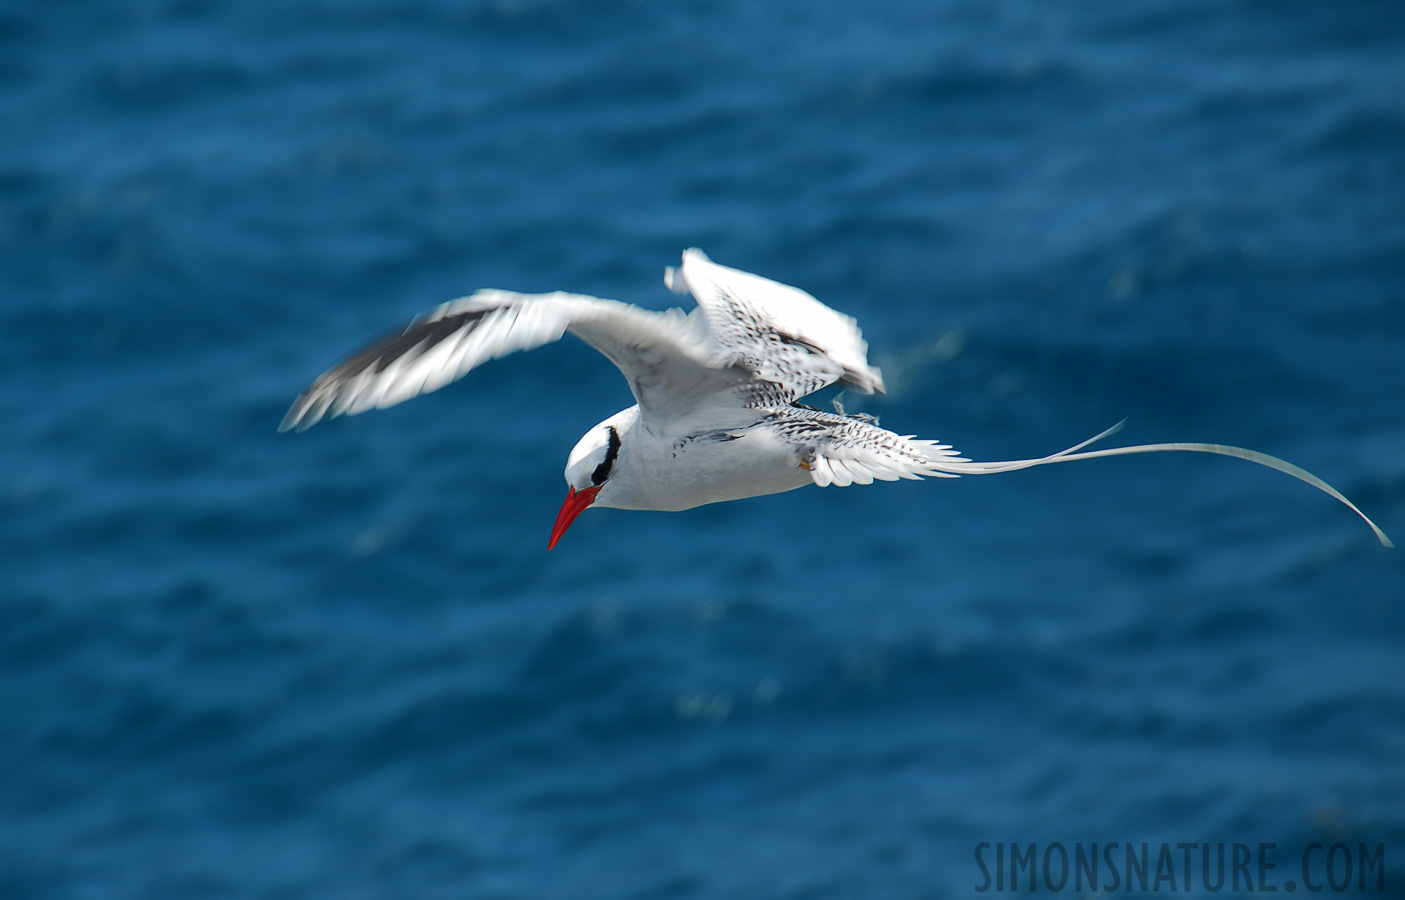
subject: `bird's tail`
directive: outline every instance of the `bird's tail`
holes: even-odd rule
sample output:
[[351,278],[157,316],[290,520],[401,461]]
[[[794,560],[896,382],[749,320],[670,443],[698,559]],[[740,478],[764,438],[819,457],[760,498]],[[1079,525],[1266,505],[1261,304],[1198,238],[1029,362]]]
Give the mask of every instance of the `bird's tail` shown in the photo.
[[991,462],[968,461],[943,458],[933,460],[929,465],[931,471],[954,475],[974,475],[1003,473],[1053,463],[1142,453],[1176,451],[1205,453],[1238,458],[1279,471],[1308,484],[1338,500],[1358,515],[1369,526],[1383,546],[1394,547],[1393,543],[1383,531],[1351,501],[1322,479],[1287,461],[1256,451],[1233,446],[1205,443],[1159,443],[1093,450],[1083,450],[1088,446],[1118,431],[1124,424],[1120,422],[1103,432],[1074,446],[1048,456],[1033,459]]

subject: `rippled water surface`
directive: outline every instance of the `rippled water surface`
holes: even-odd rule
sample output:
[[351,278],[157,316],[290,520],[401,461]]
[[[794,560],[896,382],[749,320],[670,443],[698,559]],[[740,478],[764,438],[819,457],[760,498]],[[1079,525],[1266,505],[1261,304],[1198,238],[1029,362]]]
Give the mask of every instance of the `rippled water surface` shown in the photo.
[[1241,443],[1297,462],[1341,488],[1399,540],[1405,531],[1405,15],[1397,2],[1145,2],[549,2],[94,2],[0,4],[0,854],[0,897],[890,898],[966,896],[981,879],[973,852],[979,841],[1274,841],[1289,854],[1314,841],[1385,843],[1390,892],[1405,890],[1405,556],[1381,549],[1351,512],[1297,482],[1232,460],[1166,455],[1093,462],[988,478],[797,492],[673,514],[590,510],[548,556],[566,454],[585,429],[632,401],[616,371],[577,341],[499,361],[432,397],[291,436],[274,433],[288,402],[328,363],[428,307],[476,288],[564,289],[667,307],[660,275],[685,247],[804,288],[861,321],[890,394],[845,400],[898,431],[945,439],[977,459],[1042,455],[1129,418],[1120,440]]

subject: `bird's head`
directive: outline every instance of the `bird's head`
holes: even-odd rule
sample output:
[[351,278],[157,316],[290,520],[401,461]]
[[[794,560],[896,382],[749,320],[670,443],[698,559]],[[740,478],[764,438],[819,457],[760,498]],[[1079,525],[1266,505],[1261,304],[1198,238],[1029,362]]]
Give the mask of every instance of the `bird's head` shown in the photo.
[[602,492],[609,493],[611,476],[617,473],[616,467],[624,441],[637,416],[637,408],[631,408],[596,425],[581,438],[569,455],[564,475],[568,484],[568,494],[557,517],[549,540],[548,549],[552,549],[580,513],[601,498]]

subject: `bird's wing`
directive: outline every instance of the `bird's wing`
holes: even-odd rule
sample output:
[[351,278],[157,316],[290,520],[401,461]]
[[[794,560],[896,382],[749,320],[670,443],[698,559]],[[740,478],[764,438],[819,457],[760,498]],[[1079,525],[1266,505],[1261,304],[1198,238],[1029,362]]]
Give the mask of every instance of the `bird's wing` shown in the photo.
[[621,369],[643,411],[662,416],[676,415],[697,397],[711,394],[745,380],[744,373],[714,369],[708,365],[708,342],[699,321],[676,309],[656,313],[616,301],[563,293],[528,295],[498,290],[485,290],[445,304],[412,321],[407,327],[369,346],[323,373],[296,399],[283,420],[279,430],[305,429],[324,418],[390,406],[447,385],[488,360],[556,341],[568,330],[590,344]]
[[717,368],[735,367],[752,373],[754,380],[741,399],[748,407],[781,406],[837,381],[866,393],[883,392],[882,374],[866,360],[867,346],[854,319],[832,310],[802,290],[712,262],[698,249],[684,252],[681,267],[666,270],[665,281],[675,293],[692,292],[703,314],[711,340],[710,364]]

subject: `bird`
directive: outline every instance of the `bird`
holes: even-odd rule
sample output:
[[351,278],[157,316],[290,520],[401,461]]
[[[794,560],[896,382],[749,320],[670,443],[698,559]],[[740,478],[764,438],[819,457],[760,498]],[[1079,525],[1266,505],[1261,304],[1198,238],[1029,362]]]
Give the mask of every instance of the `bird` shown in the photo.
[[1159,443],[1086,450],[1118,429],[1122,423],[1060,452],[1029,459],[990,462],[972,461],[946,443],[888,431],[869,415],[820,410],[799,401],[831,384],[869,394],[884,392],[882,372],[867,361],[868,348],[855,319],[829,308],[804,290],[713,262],[699,249],[688,249],[677,267],[665,268],[664,284],[675,294],[692,294],[696,308],[653,311],[620,301],[564,292],[533,295],[489,288],[440,305],[325,371],[292,403],[278,430],[304,430],[324,419],[388,407],[444,387],[489,360],[558,341],[568,331],[605,356],[624,375],[636,403],[591,427],[569,453],[564,473],[569,489],[548,538],[549,551],[587,507],[679,511],[703,505],[789,491],[813,484],[821,487],[1004,473],[1050,464],[1138,453],[1185,451],[1235,457],[1280,471],[1327,493],[1361,516],[1383,546],[1393,546],[1386,533],[1340,492],[1306,470],[1256,450],[1211,443]]

